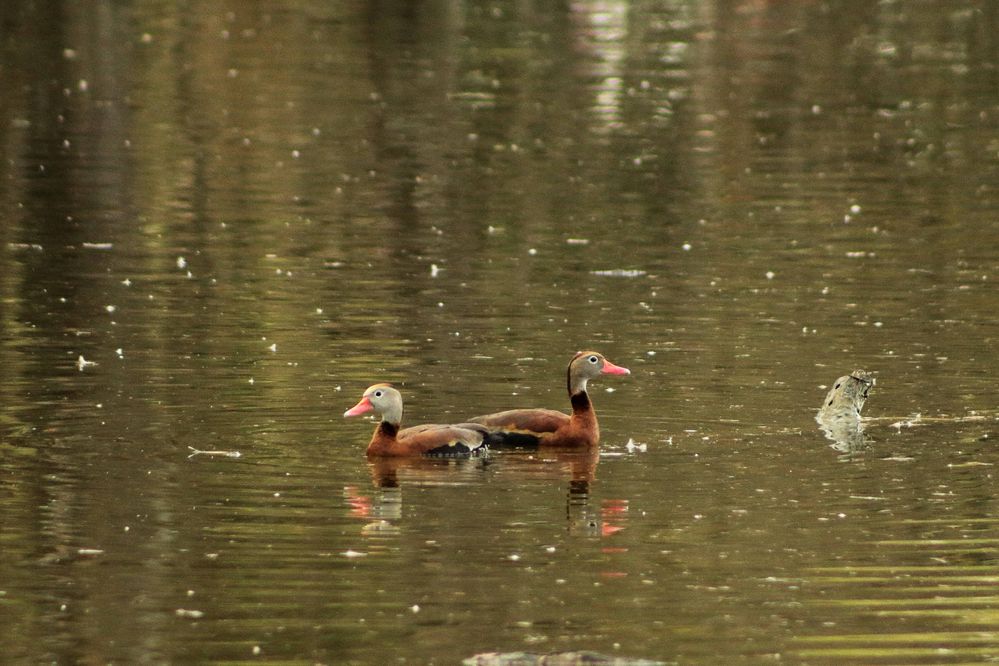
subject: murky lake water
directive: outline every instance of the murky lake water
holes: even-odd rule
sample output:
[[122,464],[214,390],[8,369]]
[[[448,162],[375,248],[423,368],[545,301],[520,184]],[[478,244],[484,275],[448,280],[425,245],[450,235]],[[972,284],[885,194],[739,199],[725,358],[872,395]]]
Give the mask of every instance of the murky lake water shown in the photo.
[[[999,4],[985,3],[549,2],[273,2],[253,3],[5,3],[0,12],[0,214],[0,545],[0,653],[11,663],[456,663],[480,653],[593,651],[613,656],[681,663],[965,663],[999,659],[999,523],[996,498],[999,314]],[[568,409],[563,368],[578,348],[596,348],[633,373],[590,384],[604,436],[599,457],[498,452],[489,460],[368,462],[363,454],[372,426],[340,417],[373,381],[395,381],[407,400],[405,423],[445,421],[523,405]],[[831,382],[857,367],[875,372],[865,436],[845,446],[826,439],[813,418]]]

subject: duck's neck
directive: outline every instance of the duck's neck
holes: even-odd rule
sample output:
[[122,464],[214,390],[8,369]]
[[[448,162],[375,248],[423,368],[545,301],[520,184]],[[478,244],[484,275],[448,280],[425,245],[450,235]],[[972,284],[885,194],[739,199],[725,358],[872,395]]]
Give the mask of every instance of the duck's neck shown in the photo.
[[376,432],[377,435],[383,437],[393,440],[395,439],[399,430],[399,424],[383,420],[378,426]]
[[570,432],[574,433],[579,439],[579,443],[594,444],[599,441],[599,427],[596,415],[586,391],[573,393],[570,397],[572,412],[570,419]]
[[387,455],[396,445],[399,428],[398,424],[382,420],[376,428],[367,449],[368,455]]
[[583,416],[593,414],[593,409],[589,398],[587,392],[583,390],[570,395],[570,402],[572,407],[573,415]]

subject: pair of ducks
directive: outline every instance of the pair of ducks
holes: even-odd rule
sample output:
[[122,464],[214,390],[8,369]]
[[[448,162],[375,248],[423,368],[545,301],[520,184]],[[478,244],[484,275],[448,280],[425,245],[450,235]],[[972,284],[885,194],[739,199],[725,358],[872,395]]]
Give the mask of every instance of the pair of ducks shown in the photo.
[[577,352],[570,362],[567,371],[567,382],[572,411],[571,415],[548,409],[522,409],[505,411],[477,417],[465,423],[450,425],[422,425],[400,429],[403,407],[401,394],[388,384],[375,384],[367,389],[358,403],[344,413],[345,418],[374,411],[381,415],[381,421],[376,428],[367,450],[368,456],[466,455],[484,451],[489,445],[544,446],[572,448],[591,446],[599,441],[599,430],[595,413],[586,391],[588,381],[603,374],[628,375],[630,370],[613,364],[596,351]]

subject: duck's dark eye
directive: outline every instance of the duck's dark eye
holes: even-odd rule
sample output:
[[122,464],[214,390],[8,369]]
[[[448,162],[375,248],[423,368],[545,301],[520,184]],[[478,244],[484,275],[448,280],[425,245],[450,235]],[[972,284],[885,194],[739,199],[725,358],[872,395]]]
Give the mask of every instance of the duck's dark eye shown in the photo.
[[382,397],[383,393],[383,392],[379,390],[380,391],[376,391],[374,394],[375,397]]
[[595,364],[598,363],[598,358],[595,356],[590,356],[589,359],[588,359],[591,364]]

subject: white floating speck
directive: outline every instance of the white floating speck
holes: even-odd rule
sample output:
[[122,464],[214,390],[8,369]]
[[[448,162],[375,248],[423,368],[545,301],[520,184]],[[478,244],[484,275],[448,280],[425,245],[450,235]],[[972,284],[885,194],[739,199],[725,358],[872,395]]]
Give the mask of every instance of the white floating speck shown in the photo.
[[81,79],[78,83],[78,88],[81,92],[85,92],[89,89],[89,84],[87,80],[85,79]]
[[276,343],[271,344],[268,348],[271,352],[275,352],[277,351],[277,347]]
[[250,378],[248,381],[249,384],[254,384],[255,382],[253,378]]
[[774,279],[775,275],[776,274],[772,271],[767,271],[765,275],[766,279],[770,280]]
[[108,313],[114,313],[116,310],[116,306],[114,305],[109,305],[105,306],[105,308]]
[[528,254],[532,256],[538,255],[537,254],[538,252],[536,248],[531,248],[528,250]]
[[104,550],[100,549],[90,548],[81,548],[77,551],[80,556],[94,556],[99,555],[104,553]]
[[519,561],[522,557],[518,554],[512,554],[508,556],[508,559],[512,561]]
[[626,444],[626,449],[630,452],[647,452],[647,443],[638,443],[630,438]]
[[317,313],[315,314],[323,314],[323,309],[321,308],[316,308],[315,312]]
[[132,281],[130,279],[126,278],[125,280],[122,280],[121,284],[127,287],[131,286],[132,285]]
[[850,208],[851,213],[856,214],[857,214],[861,212],[861,206],[857,205],[858,204],[853,204]]
[[123,349],[121,348],[117,348],[115,351],[119,358],[122,358],[123,356]]
[[80,371],[82,371],[87,367],[99,365],[97,364],[99,363],[86,360],[83,355],[79,355],[77,362],[77,366]]
[[113,243],[97,242],[83,242],[82,247],[87,249],[108,250],[113,249]]
[[567,238],[566,243],[570,245],[585,245],[589,244],[590,240],[585,238]]
[[684,243],[681,248],[685,251],[689,251],[692,249],[692,245],[689,243]]
[[254,645],[252,649],[252,654],[255,656],[259,656],[261,653],[261,647],[258,645]]
[[441,270],[436,264],[431,264],[430,271],[431,278],[432,277],[437,277]]
[[344,552],[343,551],[342,555],[349,558],[355,558],[367,556],[367,553],[352,550],[348,550]]
[[204,617],[204,612],[198,610],[180,609],[176,609],[175,614],[179,617],[197,619]]
[[183,269],[187,267],[187,263],[186,259],[182,256],[178,256],[176,260],[176,264],[179,269]]
[[595,270],[591,271],[591,274],[599,276],[610,277],[619,277],[632,278],[644,276],[648,272],[638,269],[608,269],[606,270]]
[[300,151],[296,149],[297,150],[292,150],[292,157],[296,159],[300,157]]
[[418,604],[414,604],[414,605],[410,607],[410,611],[415,614],[420,612],[420,607]]

